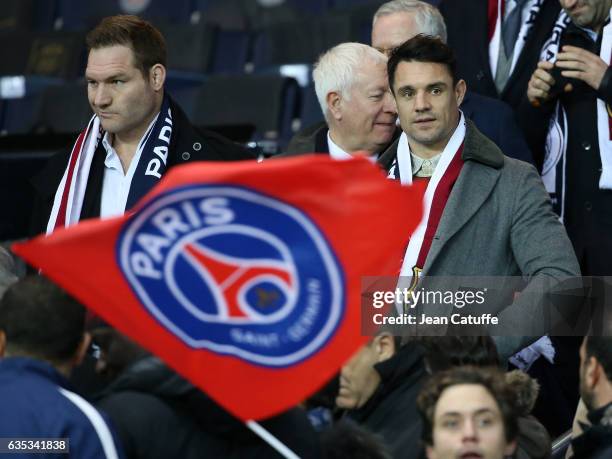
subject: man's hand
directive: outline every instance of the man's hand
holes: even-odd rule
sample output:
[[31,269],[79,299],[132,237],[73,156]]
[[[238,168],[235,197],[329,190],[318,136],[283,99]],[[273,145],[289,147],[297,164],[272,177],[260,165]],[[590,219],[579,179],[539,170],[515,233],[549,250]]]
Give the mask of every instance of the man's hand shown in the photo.
[[554,66],[553,62],[541,61],[538,64],[536,69],[529,80],[527,94],[530,103],[536,107],[541,105],[541,103],[548,100],[550,90],[556,82],[550,73]]
[[597,55],[578,47],[570,46],[562,46],[562,52],[558,54],[555,66],[563,69],[561,75],[565,77],[578,79],[583,81],[595,90],[599,89],[602,80],[605,73],[608,68],[608,64]]

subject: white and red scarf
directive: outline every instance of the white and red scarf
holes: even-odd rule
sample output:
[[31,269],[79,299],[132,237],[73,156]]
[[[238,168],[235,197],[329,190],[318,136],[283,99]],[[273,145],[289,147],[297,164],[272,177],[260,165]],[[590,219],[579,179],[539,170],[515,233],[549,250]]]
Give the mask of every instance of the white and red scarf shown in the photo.
[[[47,224],[46,233],[49,234],[61,227],[68,227],[79,222],[92,162],[100,141],[104,134],[98,115],[94,115],[90,120],[87,126],[79,135],[72,149],[66,169],[55,194],[52,210]],[[131,185],[126,205],[127,210],[157,183],[165,171],[172,132],[172,116],[169,98],[165,95],[159,114],[142,138],[139,144],[137,153],[134,157],[140,157]]]
[[[563,221],[564,215],[566,160],[568,127],[566,113],[560,101],[558,100],[550,123],[545,146],[545,155],[542,173],[542,178],[545,186],[550,195],[554,209]],[[599,181],[599,189],[612,189],[612,117],[605,101],[597,99],[598,146],[602,167],[602,171]],[[545,43],[539,59],[554,62],[558,54],[562,34],[572,20],[562,9],[550,39]],[[600,52],[600,58],[610,65],[612,59],[612,23],[608,22],[603,29],[602,42]],[[612,17],[612,8],[609,13]]]
[[[502,45],[501,32],[505,9],[506,0],[488,0],[488,19],[489,61],[492,75],[494,80],[497,71],[499,52]],[[525,5],[530,9],[520,28],[518,38],[514,48],[509,75],[514,69],[531,30],[535,22],[543,4],[547,0],[529,0]]]
[[[441,157],[433,174],[427,185],[424,197],[424,205],[423,218],[412,235],[406,250],[400,273],[400,276],[409,276],[418,275],[423,268],[431,243],[452,188],[460,172],[463,163],[461,156],[466,130],[465,119],[462,112],[459,123],[442,153]],[[412,185],[412,172],[410,148],[406,134],[402,133],[399,139],[396,158],[396,163],[389,173],[390,177],[399,178],[403,185]],[[417,279],[413,279],[413,285]]]

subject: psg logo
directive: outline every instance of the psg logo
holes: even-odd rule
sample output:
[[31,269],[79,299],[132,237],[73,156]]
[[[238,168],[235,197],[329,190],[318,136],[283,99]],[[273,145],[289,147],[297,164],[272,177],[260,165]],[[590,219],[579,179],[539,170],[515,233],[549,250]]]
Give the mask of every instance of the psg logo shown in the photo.
[[163,326],[189,346],[238,357],[252,363],[270,367],[286,367],[299,363],[318,351],[334,333],[343,315],[345,302],[343,290],[344,276],[333,252],[322,233],[302,211],[279,200],[244,187],[220,185],[197,185],[170,190],[157,196],[126,223],[118,240],[117,253],[120,268],[140,301]]

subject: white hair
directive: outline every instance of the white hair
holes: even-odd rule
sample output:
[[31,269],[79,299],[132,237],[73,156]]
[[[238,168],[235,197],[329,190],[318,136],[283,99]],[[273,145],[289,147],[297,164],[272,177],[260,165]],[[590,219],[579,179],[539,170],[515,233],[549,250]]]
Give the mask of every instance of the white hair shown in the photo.
[[438,37],[445,43],[447,42],[447,34],[445,22],[439,10],[435,7],[425,2],[417,0],[391,0],[378,8],[373,17],[373,26],[380,17],[392,14],[406,12],[415,14],[415,21],[419,29],[417,33]]
[[365,44],[349,42],[340,44],[332,48],[323,54],[314,65],[313,73],[316,95],[326,120],[328,119],[327,96],[330,92],[339,92],[344,99],[350,100],[350,89],[355,82],[356,76],[360,69],[371,65],[381,63],[386,65],[387,57],[375,49]]

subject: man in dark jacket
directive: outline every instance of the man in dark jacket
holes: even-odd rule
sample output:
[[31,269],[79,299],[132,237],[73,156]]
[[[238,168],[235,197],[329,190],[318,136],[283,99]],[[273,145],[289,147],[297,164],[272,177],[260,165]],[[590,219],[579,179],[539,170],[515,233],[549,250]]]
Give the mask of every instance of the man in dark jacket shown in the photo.
[[340,376],[340,388],[335,402],[338,407],[347,410],[347,416],[377,434],[381,435],[394,458],[419,458],[421,451],[417,446],[421,433],[421,424],[417,415],[416,398],[426,376],[421,349],[413,343],[407,343],[401,347],[399,339],[383,331],[349,360],[342,368]]
[[588,416],[591,426],[585,428],[584,433],[571,441],[575,459],[602,459],[612,457],[612,338],[608,336],[586,336],[580,350],[580,393],[588,411]]
[[[67,379],[68,374],[82,359],[90,341],[89,335],[85,333],[85,309],[73,299],[42,276],[31,276],[17,282],[8,289],[0,303],[0,404],[2,411],[0,418],[0,438],[32,439],[32,442],[15,442],[12,453],[20,450],[30,457],[47,449],[46,453],[57,457],[114,459],[120,457],[122,453],[119,443],[114,439],[114,431],[103,417],[93,406],[74,391]],[[35,441],[36,437],[50,440],[47,442]]]
[[[278,457],[275,451],[246,427],[243,423],[229,414],[202,392],[170,369],[159,359],[150,355],[127,338],[112,329],[106,328],[94,331],[94,339],[100,346],[102,352],[97,366],[103,376],[111,380],[105,390],[96,396],[97,405],[108,414],[115,424],[128,458],[144,458],[148,459],[178,457],[186,459],[208,457],[221,458]],[[270,432],[301,458],[320,458],[319,438],[309,422],[305,412],[296,408],[261,422],[262,426]]]
[[253,158],[247,151],[212,133],[195,131],[181,110],[164,91],[166,72],[166,49],[164,39],[160,32],[148,23],[134,16],[116,16],[103,19],[87,36],[88,58],[86,73],[88,96],[94,115],[78,138],[70,154],[61,154],[51,160],[47,168],[33,182],[38,197],[31,225],[31,233],[52,232],[58,228],[75,224],[83,218],[119,216],[130,208],[159,181],[168,168],[190,161],[200,160],[217,161]]
[[561,39],[550,45],[530,80],[527,95],[530,101],[521,105],[521,114],[534,154],[542,156],[545,150],[543,178],[558,213],[562,218],[579,260],[583,275],[594,276],[612,275],[612,242],[609,235],[612,230],[612,166],[609,159],[612,154],[609,123],[612,103],[612,72],[609,67],[611,51],[609,44],[612,39],[612,27],[609,21],[612,1],[608,0],[579,2],[564,0],[560,2],[571,21],[557,36]]
[[443,0],[440,5],[440,10],[445,19],[448,30],[448,43],[457,56],[457,69],[459,77],[465,80],[471,90],[483,95],[500,99],[509,104],[513,109],[517,109],[525,97],[528,81],[539,59],[539,53],[546,40],[548,40],[560,10],[559,0],[498,0],[494,2],[486,0]]

